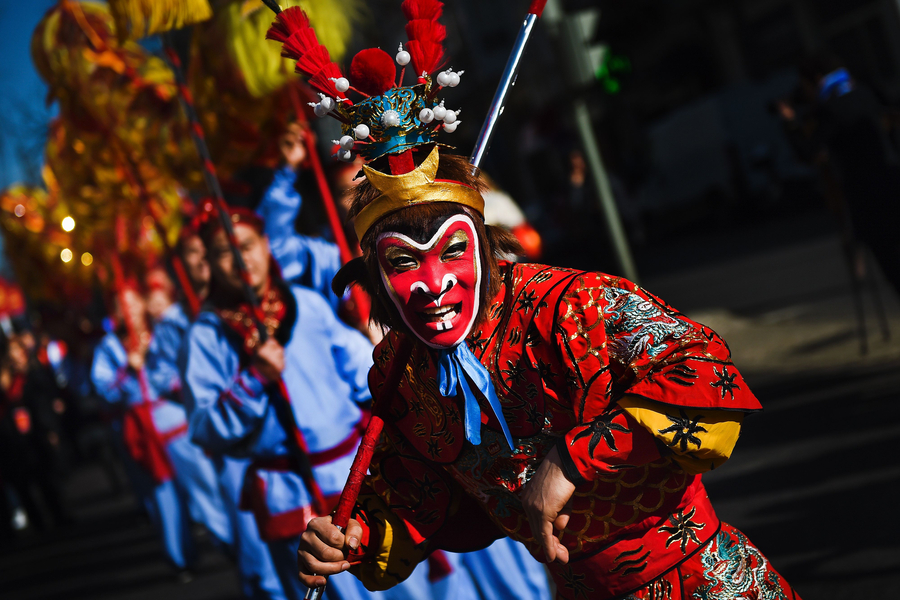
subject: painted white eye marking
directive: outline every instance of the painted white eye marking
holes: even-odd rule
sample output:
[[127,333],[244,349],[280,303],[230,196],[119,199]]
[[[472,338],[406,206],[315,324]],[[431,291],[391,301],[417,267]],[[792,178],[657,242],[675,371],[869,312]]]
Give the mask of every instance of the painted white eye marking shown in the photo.
[[386,232],[381,234],[376,241],[376,245],[386,238],[394,238],[401,241],[412,248],[416,249],[420,252],[429,252],[433,250],[449,228],[456,223],[463,223],[468,224],[471,230],[475,231],[474,225],[469,217],[462,215],[457,215],[448,219],[444,223],[429,241],[421,245],[406,235],[395,232]]

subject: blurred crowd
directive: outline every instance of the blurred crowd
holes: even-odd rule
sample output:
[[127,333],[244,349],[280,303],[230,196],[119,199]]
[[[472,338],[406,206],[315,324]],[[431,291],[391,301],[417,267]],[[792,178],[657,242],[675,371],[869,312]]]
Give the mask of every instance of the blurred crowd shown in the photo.
[[845,246],[855,269],[863,272],[862,247],[868,247],[895,293],[900,293],[900,246],[896,232],[900,191],[900,122],[898,109],[891,107],[874,89],[855,77],[833,56],[822,54],[804,60],[799,66],[800,82],[792,97],[776,102],[776,108],[786,134],[799,158],[817,169],[827,206],[840,223]]

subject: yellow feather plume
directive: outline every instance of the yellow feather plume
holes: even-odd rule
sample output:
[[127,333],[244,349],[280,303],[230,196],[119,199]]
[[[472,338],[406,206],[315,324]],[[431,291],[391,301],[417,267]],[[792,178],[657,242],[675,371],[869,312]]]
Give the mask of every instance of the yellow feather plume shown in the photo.
[[114,17],[118,34],[120,40],[130,39],[137,40],[157,33],[161,33],[181,28],[210,19],[213,13],[208,0],[109,0],[110,9]]
[[[221,27],[219,31],[232,59],[243,78],[248,91],[254,98],[260,98],[281,87],[293,77],[293,63],[281,57],[279,45],[265,39],[265,35],[273,20],[273,14],[258,0],[245,0],[230,3],[218,11],[217,24]],[[328,50],[334,60],[339,61],[345,53],[354,27],[361,19],[364,4],[359,0],[281,0],[282,9],[298,5],[306,11],[320,41]]]

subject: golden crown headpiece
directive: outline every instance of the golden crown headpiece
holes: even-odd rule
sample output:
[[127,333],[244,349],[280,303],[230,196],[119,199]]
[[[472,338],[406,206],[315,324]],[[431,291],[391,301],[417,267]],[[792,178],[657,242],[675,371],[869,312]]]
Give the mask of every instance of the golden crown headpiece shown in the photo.
[[484,212],[484,199],[476,189],[457,181],[436,179],[440,157],[439,150],[435,146],[424,161],[416,168],[406,173],[397,175],[386,174],[366,166],[362,169],[370,184],[382,194],[363,208],[354,219],[354,226],[358,239],[362,240],[370,228],[384,216],[408,207],[427,203],[450,202],[470,207],[483,216]]

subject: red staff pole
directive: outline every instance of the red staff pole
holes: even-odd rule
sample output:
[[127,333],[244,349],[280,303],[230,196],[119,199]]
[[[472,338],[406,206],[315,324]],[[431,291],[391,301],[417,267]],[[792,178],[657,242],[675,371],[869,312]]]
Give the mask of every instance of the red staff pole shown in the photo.
[[[307,135],[305,139],[307,154],[319,188],[321,200],[334,236],[335,242],[339,249],[342,263],[345,264],[360,254],[352,251],[346,237],[337,209],[337,205],[326,177],[322,163],[313,136]],[[346,308],[357,317],[362,325],[368,323],[370,303],[363,293],[356,287],[351,287],[349,304]],[[299,122],[308,125],[308,119],[299,97],[296,85],[289,85],[289,95]]]
[[[128,335],[127,346],[127,352],[142,352],[142,341],[137,330],[137,324],[132,320],[132,316],[128,308],[125,294],[126,290],[124,271],[116,248],[112,255],[113,276],[122,316]],[[148,402],[152,399],[144,370],[141,369],[136,373],[143,402]],[[121,215],[117,215],[115,224],[117,245],[119,247],[124,233],[124,222]]]
[[[204,133],[193,104],[192,97],[184,79],[180,59],[163,34],[165,51],[175,74],[180,101],[189,121],[191,135],[201,160],[204,177],[218,209],[217,213],[233,254],[234,264],[240,276],[243,292],[251,308],[251,317],[258,331],[260,342],[264,343],[268,338],[268,333],[258,298],[250,282],[248,273],[236,239],[233,226],[211,156],[205,140]],[[277,385],[281,401],[272,403],[287,438],[287,445],[296,467],[312,497],[312,505],[317,514],[325,514],[327,505],[322,492],[314,476],[307,446],[294,414],[289,394],[283,379],[279,378]]]
[[158,209],[153,204],[151,200],[147,200],[147,205],[157,233],[161,240],[164,249],[169,259],[177,280],[186,300],[190,314],[191,320],[199,314],[200,308],[200,300],[186,271],[182,258],[175,253],[168,241],[167,237],[167,233],[161,221]]

